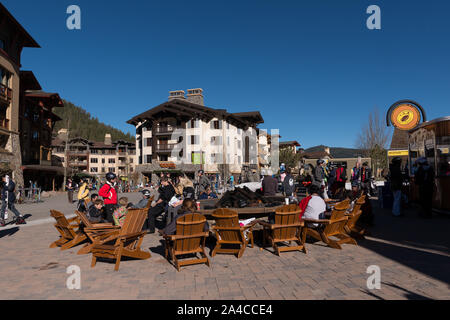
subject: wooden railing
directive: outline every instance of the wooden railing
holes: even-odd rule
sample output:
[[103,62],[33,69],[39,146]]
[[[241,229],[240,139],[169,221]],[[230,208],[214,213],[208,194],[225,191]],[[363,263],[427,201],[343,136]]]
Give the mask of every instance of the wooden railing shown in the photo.
[[8,101],[12,99],[12,90],[6,86],[2,84],[0,84],[0,98],[4,98],[3,99]]
[[176,144],[157,144],[156,147],[156,151],[169,151],[173,150]]
[[9,119],[4,118],[0,118],[0,127],[4,128],[5,129],[9,130]]

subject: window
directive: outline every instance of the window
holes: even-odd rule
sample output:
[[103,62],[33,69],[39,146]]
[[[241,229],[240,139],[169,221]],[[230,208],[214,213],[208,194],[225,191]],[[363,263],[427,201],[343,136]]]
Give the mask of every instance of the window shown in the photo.
[[200,123],[198,119],[193,119],[189,121],[188,120],[187,127],[188,128],[199,128],[199,125]]
[[131,165],[133,162],[133,158],[130,158],[129,161]]
[[90,161],[90,163],[98,163],[98,158],[91,158]]
[[102,164],[105,164],[105,158],[102,158]]
[[223,156],[224,155],[220,154],[212,153],[211,156],[211,163],[216,164],[217,164],[221,163]]
[[33,131],[32,134],[32,139],[34,140],[38,140],[39,138],[39,133],[37,131]]
[[238,164],[241,164],[241,156],[238,156]]
[[222,121],[218,120],[214,120],[216,121],[211,121],[210,124],[210,128],[213,129],[222,129]]
[[152,162],[152,155],[146,155],[146,163],[151,164]]
[[237,142],[238,149],[241,149],[241,142],[239,139]]
[[114,173],[115,172],[115,168],[114,167],[110,167],[108,170],[110,171],[108,172]]
[[222,137],[220,136],[213,136],[215,137],[211,137],[211,145],[217,145],[215,146],[222,145]]
[[190,144],[193,145],[198,145],[200,142],[200,136],[198,135],[191,135],[190,138]]
[[1,49],[5,50],[6,46],[6,44],[4,40],[2,39],[0,39],[0,49]]
[[105,169],[106,168],[102,167],[101,172],[104,173],[105,173]]
[[108,161],[109,164],[111,164],[115,163],[115,159],[113,158],[109,158]]
[[144,143],[145,143],[144,147],[147,146],[147,147],[151,147],[152,145],[152,138],[146,138]]
[[241,134],[241,129],[238,128],[237,130],[237,134]]
[[230,129],[230,125],[227,121],[227,129]]
[[159,155],[159,161],[168,161],[168,155]]
[[90,172],[97,173],[98,172],[98,168],[96,167],[91,167],[90,170]]
[[230,146],[230,137],[227,137],[227,146]]

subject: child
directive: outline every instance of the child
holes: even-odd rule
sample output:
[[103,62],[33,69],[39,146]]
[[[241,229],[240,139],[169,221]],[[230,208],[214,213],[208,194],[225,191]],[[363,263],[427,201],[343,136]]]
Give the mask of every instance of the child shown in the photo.
[[121,197],[118,202],[119,203],[119,207],[115,210],[113,214],[113,218],[115,223],[115,225],[122,227],[125,220],[125,218],[128,212],[127,206],[128,204],[128,198],[124,197]]
[[87,215],[90,222],[93,223],[100,223],[104,222],[102,218],[103,200],[99,199],[98,199],[94,201],[90,207],[89,205],[88,215]]

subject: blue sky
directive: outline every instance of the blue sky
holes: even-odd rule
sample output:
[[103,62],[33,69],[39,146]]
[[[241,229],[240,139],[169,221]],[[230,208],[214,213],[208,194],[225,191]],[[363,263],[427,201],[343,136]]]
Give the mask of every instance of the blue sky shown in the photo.
[[[414,99],[425,108],[428,119],[450,115],[450,25],[448,21],[450,2],[443,0],[416,1],[346,0],[294,1],[252,0],[230,1],[212,0],[198,1],[130,0],[126,1],[104,0],[1,0],[6,7],[43,48],[37,49],[25,48],[22,57],[22,70],[33,70],[45,91],[60,93],[61,97],[83,107],[102,121],[125,131],[134,133],[134,128],[125,121],[167,100],[169,90],[203,87],[206,105],[234,112],[259,110],[266,122],[260,128],[279,128],[283,140],[297,140],[306,148],[320,144],[353,148],[356,135],[372,110],[376,107],[384,115],[390,105],[399,99]],[[80,5],[82,29],[73,31],[66,29],[66,8],[72,4]],[[368,30],[366,8],[373,3],[381,8],[381,30]]]

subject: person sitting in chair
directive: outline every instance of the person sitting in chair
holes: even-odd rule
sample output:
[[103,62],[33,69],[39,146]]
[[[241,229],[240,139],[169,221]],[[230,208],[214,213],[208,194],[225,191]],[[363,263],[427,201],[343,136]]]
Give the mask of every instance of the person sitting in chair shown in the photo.
[[103,200],[97,198],[95,201],[91,202],[92,203],[89,207],[88,213],[87,216],[88,220],[92,223],[100,223],[107,222],[102,219],[103,215]]
[[[311,195],[311,199],[309,201],[303,214],[304,219],[312,219],[319,220],[325,218],[326,204],[324,200],[319,195],[321,191],[321,186],[316,183],[312,183],[309,189],[309,194]],[[314,228],[320,226],[316,223],[308,223],[308,227]]]
[[[177,219],[187,214],[195,213],[197,209],[195,201],[191,199],[185,199],[175,219],[174,219],[163,229],[158,232],[162,235],[174,235],[176,232],[176,223]],[[209,227],[208,222],[205,222],[204,230],[203,231],[205,232],[209,231]]]
[[200,195],[199,200],[212,199],[214,199],[218,198],[216,194],[212,192],[211,188],[208,186],[205,191],[205,192]]

